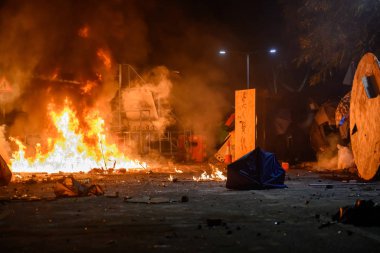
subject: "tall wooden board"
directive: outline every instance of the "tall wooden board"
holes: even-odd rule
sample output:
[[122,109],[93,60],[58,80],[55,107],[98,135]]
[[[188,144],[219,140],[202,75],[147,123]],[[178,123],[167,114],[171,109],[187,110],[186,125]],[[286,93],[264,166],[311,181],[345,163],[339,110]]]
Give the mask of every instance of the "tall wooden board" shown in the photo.
[[249,89],[245,90],[241,90],[235,91],[235,159],[238,159],[255,148],[256,144],[256,107],[255,103],[256,99],[256,93],[255,89]]
[[355,161],[360,177],[367,180],[372,179],[376,174],[380,165],[380,94],[373,98],[368,98],[363,85],[363,77],[373,76],[374,80],[373,84],[380,88],[380,72],[379,63],[375,55],[368,53],[363,56],[358,65],[353,82],[350,105],[350,133],[351,143]]

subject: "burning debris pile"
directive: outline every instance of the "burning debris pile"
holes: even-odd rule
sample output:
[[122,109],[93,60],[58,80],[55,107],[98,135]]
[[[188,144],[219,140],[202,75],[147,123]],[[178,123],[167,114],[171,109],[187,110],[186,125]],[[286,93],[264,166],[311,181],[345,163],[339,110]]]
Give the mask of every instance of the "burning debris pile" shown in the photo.
[[347,206],[339,208],[339,211],[333,216],[333,220],[342,223],[347,224],[351,224],[357,226],[380,226],[380,220],[379,216],[380,210],[380,206],[371,200],[363,200],[357,199],[354,206]]
[[0,186],[9,184],[10,180],[11,182],[12,174],[8,166],[2,157],[0,155]]
[[56,129],[57,134],[55,138],[48,137],[47,142],[42,147],[40,142],[36,145],[35,156],[27,158],[25,156],[26,146],[19,140],[11,137],[11,140],[18,145],[18,151],[12,154],[11,163],[13,172],[53,172],[66,171],[77,172],[81,171],[86,172],[94,168],[101,168],[105,169],[110,168],[114,169],[123,168],[127,169],[140,167],[138,161],[132,161],[117,149],[117,145],[108,143],[104,127],[104,121],[95,110],[87,114],[85,119],[87,124],[86,132],[79,128],[79,122],[75,112],[70,107],[70,103],[67,99],[64,108],[59,112],[53,110],[54,106],[50,106],[50,115]]
[[[165,67],[145,67],[150,49],[148,31],[149,21],[145,20],[148,7],[133,1],[110,1],[93,3],[73,1],[56,1],[52,3],[38,0],[33,2],[19,0],[3,2],[0,7],[0,34],[2,38],[0,42],[0,106],[1,110],[0,153],[13,172],[87,172],[94,168],[103,170],[114,169],[146,169],[147,165],[135,159],[147,154],[151,144],[161,147],[157,142],[164,139],[171,143],[176,142],[168,135],[162,136],[165,130],[175,122],[182,122],[180,127],[196,131],[197,139],[188,137],[193,147],[186,146],[188,133],[184,134],[183,148],[188,154],[192,150],[191,157],[202,161],[206,156],[206,144],[203,136],[207,135],[207,148],[211,149],[215,138],[213,129],[223,113],[224,97],[204,84],[220,78],[219,72],[211,75],[195,74],[203,71],[195,70],[184,79],[180,74]],[[204,104],[204,95],[215,97],[209,103],[203,114],[187,113]],[[130,63],[142,70],[143,74],[132,76]],[[171,83],[174,74],[179,84],[174,87]],[[172,107],[176,107],[176,117],[173,116]],[[172,93],[180,94],[174,100]],[[196,141],[200,148],[193,146]],[[189,91],[194,95],[188,97]]]
[[[133,144],[122,147],[113,127],[116,121],[110,101],[119,95],[122,100],[118,106],[129,106],[126,89],[114,78],[119,69],[114,55],[137,62],[143,60],[146,50],[143,37],[135,37],[144,25],[138,17],[122,19],[129,15],[113,9],[118,3],[97,3],[90,6],[78,2],[76,8],[72,9],[71,1],[59,1],[52,4],[44,1],[28,2],[17,1],[5,3],[1,8],[1,21],[0,66],[1,89],[0,105],[3,112],[2,122],[7,123],[1,129],[1,154],[13,172],[87,172],[96,167],[103,170],[112,169],[140,170],[148,168],[146,164],[131,158],[136,155]],[[155,94],[164,108],[154,119],[155,129],[162,132],[172,120],[169,116],[170,108],[166,106],[172,83],[167,79],[168,71],[164,66],[147,72],[145,85],[139,87]],[[119,21],[108,18],[114,14],[119,15]],[[126,44],[134,50],[125,50],[122,44]],[[105,25],[100,22],[103,18],[110,21]],[[129,27],[127,35],[121,27]],[[55,9],[59,9],[59,15],[53,14]],[[123,112],[134,108],[121,108]],[[135,11],[132,5],[129,14]],[[49,41],[42,39],[49,35]],[[81,10],[81,15],[77,15],[77,10]],[[25,41],[22,36],[30,36]],[[97,11],[96,19],[92,14]],[[70,23],[66,20],[77,20]]]
[[222,174],[224,173],[217,168],[214,168],[212,172],[209,175],[205,170],[199,177],[193,176],[193,180],[196,181],[226,181],[227,179],[227,177]]
[[96,195],[94,196],[104,195],[104,192],[101,186],[96,184],[89,186],[82,184],[71,176],[72,177],[66,177],[56,183],[54,190],[55,195],[58,197],[68,197],[87,196]]

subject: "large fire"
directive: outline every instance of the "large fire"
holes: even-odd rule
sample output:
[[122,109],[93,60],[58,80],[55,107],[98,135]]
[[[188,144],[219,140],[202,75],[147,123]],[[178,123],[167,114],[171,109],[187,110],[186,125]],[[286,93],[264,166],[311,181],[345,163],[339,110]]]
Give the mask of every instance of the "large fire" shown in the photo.
[[39,142],[36,146],[34,155],[30,157],[26,157],[26,146],[19,140],[15,138],[10,138],[18,147],[18,151],[14,152],[11,159],[11,168],[13,172],[46,172],[50,173],[59,172],[87,172],[94,168],[111,169],[145,169],[147,165],[136,160],[132,160],[119,150],[116,144],[112,144],[107,141],[105,130],[104,121],[99,115],[98,111],[93,110],[85,116],[85,121],[88,126],[85,130],[81,129],[76,113],[70,105],[67,98],[63,109],[55,112],[53,104],[49,106],[49,115],[57,132],[56,136],[48,138],[46,145],[42,146]]

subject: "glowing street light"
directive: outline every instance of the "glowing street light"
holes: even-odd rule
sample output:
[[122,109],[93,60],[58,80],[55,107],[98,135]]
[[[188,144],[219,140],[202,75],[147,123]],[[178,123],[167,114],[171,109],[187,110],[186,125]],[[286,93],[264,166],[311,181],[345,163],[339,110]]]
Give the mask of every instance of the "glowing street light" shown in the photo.
[[[252,54],[255,52],[244,52],[230,51],[235,53],[245,54],[246,56],[246,80],[247,89],[249,89],[250,83],[250,54]],[[273,55],[277,53],[277,50],[274,48],[272,48],[268,50],[269,53]],[[219,54],[222,55],[226,55],[227,53],[227,51],[223,49],[221,49],[220,51],[219,49]]]
[[271,48],[269,51],[270,54],[276,54],[277,52],[278,51],[274,48]]
[[[272,65],[273,81],[273,83],[274,93],[277,94],[277,79],[275,71],[273,67],[273,65]],[[268,50],[269,54],[274,55],[278,52],[277,51],[275,48],[272,48]]]
[[[237,52],[240,53],[246,54],[246,65],[247,63],[246,67],[247,81],[247,89],[249,89],[250,82],[249,79],[249,69],[250,69],[249,65],[250,61],[249,57],[251,52]],[[222,49],[222,50],[219,51],[219,54],[222,55],[226,55],[227,53],[227,51]]]

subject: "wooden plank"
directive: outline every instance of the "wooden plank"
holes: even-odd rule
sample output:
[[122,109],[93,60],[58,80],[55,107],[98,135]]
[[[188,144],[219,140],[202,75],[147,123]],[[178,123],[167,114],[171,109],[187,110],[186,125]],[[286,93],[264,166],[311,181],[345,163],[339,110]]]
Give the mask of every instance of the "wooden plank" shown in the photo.
[[256,107],[255,103],[256,99],[256,89],[248,89],[246,90],[241,90],[235,91],[235,116],[236,114],[235,123],[235,159],[238,159],[255,148],[256,146]]
[[372,179],[376,174],[380,165],[380,95],[373,98],[368,98],[365,91],[362,81],[362,78],[366,76],[374,76],[376,82],[379,87],[380,83],[380,74],[379,63],[375,55],[368,53],[363,56],[358,65],[354,78],[350,104],[350,133],[352,149],[359,174],[359,176],[366,180]]

